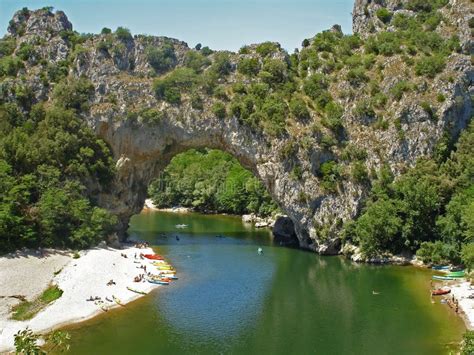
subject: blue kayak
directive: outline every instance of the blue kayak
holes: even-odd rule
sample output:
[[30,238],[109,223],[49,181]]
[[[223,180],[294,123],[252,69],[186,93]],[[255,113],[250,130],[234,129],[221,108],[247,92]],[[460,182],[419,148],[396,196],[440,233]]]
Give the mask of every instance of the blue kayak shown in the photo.
[[156,280],[148,279],[148,282],[151,283],[162,285],[169,285],[169,282],[168,281],[164,281]]
[[432,269],[437,270],[449,270],[450,268],[450,266],[436,265],[435,265],[431,267]]

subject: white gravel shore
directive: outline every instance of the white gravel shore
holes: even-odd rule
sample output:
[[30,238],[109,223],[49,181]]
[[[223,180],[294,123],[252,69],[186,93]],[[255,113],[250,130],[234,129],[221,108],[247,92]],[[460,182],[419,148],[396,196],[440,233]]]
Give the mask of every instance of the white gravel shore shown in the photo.
[[188,213],[192,211],[192,209],[186,207],[176,206],[178,207],[166,208],[159,208],[153,203],[152,199],[146,199],[144,205],[144,210],[160,211],[165,212],[184,213]]
[[[139,265],[147,265],[147,271],[152,271],[151,262],[146,259],[135,259],[135,255],[153,253],[152,248],[140,249],[133,247],[125,247],[121,249],[115,249],[104,247],[80,252],[80,258],[74,259],[65,252],[48,252],[46,257],[42,257],[33,253],[20,257],[5,256],[0,258],[0,352],[12,350],[14,343],[14,334],[27,327],[38,333],[49,331],[67,324],[83,321],[103,312],[100,306],[90,301],[85,301],[91,296],[99,296],[104,300],[106,308],[120,307],[117,303],[106,301],[106,297],[110,299],[115,295],[124,305],[142,295],[128,290],[127,286],[147,293],[160,286],[143,281],[139,283],[133,281],[134,277],[145,272]],[[40,294],[50,283],[57,284],[59,288],[63,290],[63,295],[39,313],[33,319],[26,321],[17,321],[9,319],[11,306],[19,301],[8,296],[17,295],[23,295],[30,301]],[[108,281],[112,279],[116,285],[107,286]],[[58,275],[53,274],[61,269]],[[127,259],[120,255],[125,254]]]
[[471,283],[468,281],[463,281],[461,282],[457,282],[451,286],[451,293],[458,302],[460,310],[462,311],[465,322],[468,329],[474,330],[474,298],[467,298],[471,295],[474,295],[474,287],[471,287]]

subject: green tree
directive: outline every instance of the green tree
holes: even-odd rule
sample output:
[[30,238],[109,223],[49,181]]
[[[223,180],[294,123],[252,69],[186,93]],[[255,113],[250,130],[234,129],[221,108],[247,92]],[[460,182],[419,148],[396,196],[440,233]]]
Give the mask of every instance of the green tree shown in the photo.
[[258,59],[256,58],[242,58],[239,63],[237,68],[240,73],[251,77],[257,75],[260,69],[260,64]]
[[157,48],[151,46],[147,47],[145,52],[149,63],[152,67],[157,73],[162,73],[174,67],[177,61],[173,45],[169,43],[164,43],[161,47]]

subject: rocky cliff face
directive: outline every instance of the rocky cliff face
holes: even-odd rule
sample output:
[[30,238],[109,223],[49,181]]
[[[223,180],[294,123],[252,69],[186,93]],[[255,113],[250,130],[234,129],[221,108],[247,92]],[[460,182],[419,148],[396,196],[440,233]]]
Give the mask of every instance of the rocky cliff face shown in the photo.
[[[111,146],[116,161],[117,173],[114,185],[107,191],[101,187],[90,188],[99,203],[120,217],[119,232],[124,235],[130,217],[141,210],[145,201],[148,184],[164,169],[173,156],[190,148],[208,147],[220,149],[232,154],[261,180],[282,209],[293,221],[300,246],[324,254],[339,253],[341,244],[338,233],[344,221],[354,218],[370,188],[370,173],[367,182],[345,177],[337,182],[337,188],[329,191],[322,186],[321,165],[330,160],[339,160],[341,169],[350,173],[352,166],[351,158],[339,159],[347,146],[364,152],[363,167],[368,171],[375,171],[387,163],[396,175],[415,163],[416,159],[433,154],[438,143],[445,137],[455,137],[472,117],[473,74],[470,53],[472,46],[468,22],[470,1],[450,0],[450,6],[442,9],[444,17],[460,38],[462,51],[450,54],[442,74],[430,79],[412,77],[402,55],[375,58],[380,75],[375,77],[381,93],[389,93],[399,80],[413,80],[418,88],[396,100],[389,100],[383,107],[386,124],[382,130],[373,123],[381,120],[373,115],[356,112],[359,103],[371,96],[370,91],[352,88],[343,69],[337,74],[340,80],[331,80],[329,91],[343,109],[344,145],[327,145],[320,137],[327,129],[312,134],[307,123],[294,120],[286,121],[287,135],[271,137],[253,129],[233,115],[220,119],[212,109],[216,97],[202,92],[202,108],[194,108],[190,97],[185,94],[180,105],[171,104],[156,97],[152,85],[155,75],[147,57],[147,48],[171,45],[176,55],[172,67],[182,67],[190,50],[185,42],[163,37],[137,36],[121,39],[106,34],[86,36],[80,44],[73,45],[70,35],[72,27],[64,13],[45,10],[17,12],[10,23],[8,36],[16,39],[16,53],[25,42],[36,49],[16,77],[2,79],[2,91],[8,101],[9,89],[19,83],[29,86],[37,100],[50,100],[54,84],[45,83],[40,74],[43,64],[69,60],[68,78],[84,77],[91,81],[95,89],[89,111],[80,113],[89,126]],[[354,31],[364,37],[388,28],[375,15],[378,8],[387,7],[391,12],[402,11],[412,17],[411,11],[400,9],[400,1],[382,1],[356,0],[354,11]],[[219,85],[231,85],[238,81],[237,64],[241,58],[256,57],[256,46],[249,46],[244,53],[228,53],[231,61],[230,74],[217,80]],[[285,64],[291,60],[285,51],[279,49],[271,55]],[[430,96],[434,103],[429,111],[420,103]],[[318,112],[310,109],[311,119],[317,120]],[[218,53],[208,56],[213,62]],[[295,179],[295,166],[300,173]],[[148,118],[153,111],[153,119]]]

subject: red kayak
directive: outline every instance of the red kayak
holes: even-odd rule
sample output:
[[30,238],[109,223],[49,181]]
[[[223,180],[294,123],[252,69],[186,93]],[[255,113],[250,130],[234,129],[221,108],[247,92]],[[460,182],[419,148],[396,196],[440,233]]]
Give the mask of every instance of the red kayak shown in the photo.
[[153,260],[164,260],[164,259],[161,255],[153,254],[147,254],[143,255],[145,258]]
[[441,289],[436,289],[431,291],[431,294],[435,296],[438,295],[444,295],[450,293],[451,290],[449,289],[443,288],[439,288]]

